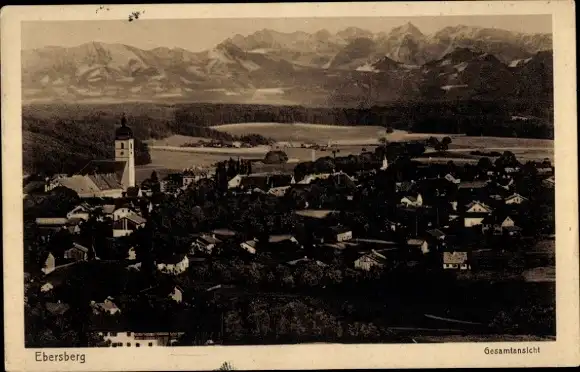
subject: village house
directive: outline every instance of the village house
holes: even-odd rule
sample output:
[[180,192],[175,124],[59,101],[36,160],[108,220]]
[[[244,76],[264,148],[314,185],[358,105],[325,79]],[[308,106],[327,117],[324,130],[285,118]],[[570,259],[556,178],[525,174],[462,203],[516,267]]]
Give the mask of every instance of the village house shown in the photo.
[[304,256],[304,257],[289,261],[286,264],[290,266],[296,266],[311,263],[313,263],[320,267],[325,267],[329,266],[327,264],[323,262],[318,260],[314,260],[306,256]]
[[252,240],[248,240],[241,243],[240,242],[240,247],[244,250],[251,254],[255,254],[256,252],[257,239],[253,239]]
[[333,226],[328,229],[327,234],[326,234],[330,241],[341,242],[348,241],[352,239],[353,238],[353,234],[351,229],[344,226]]
[[505,198],[505,204],[521,204],[529,200],[517,193],[515,193]]
[[484,233],[490,231],[495,235],[500,235],[504,233],[508,233],[512,232],[511,236],[512,235],[516,235],[521,229],[516,226],[513,216],[502,214],[495,215],[487,217],[482,221],[482,232]]
[[547,188],[554,188],[555,186],[555,177],[553,176],[547,178],[542,181],[542,185]]
[[423,254],[426,254],[430,252],[429,247],[429,243],[424,239],[418,239],[415,238],[407,240],[407,244],[411,249],[413,251],[419,251]]
[[86,261],[88,260],[89,248],[88,248],[76,243],[73,243],[73,246],[64,252],[64,258],[68,260],[77,261]]
[[275,187],[268,190],[268,194],[271,195],[278,197],[283,197],[290,188],[292,186],[282,186],[280,187]]
[[492,213],[492,209],[484,203],[477,201],[473,201],[466,206],[464,218],[464,227],[470,227],[480,225],[485,217]]
[[206,254],[212,254],[217,245],[221,243],[220,239],[216,238],[215,234],[201,234],[192,244],[193,252],[197,251]]
[[163,260],[163,262],[158,262],[156,266],[159,271],[164,274],[173,275],[178,275],[184,272],[188,269],[189,265],[189,260],[187,255],[174,255]]
[[387,264],[387,260],[385,256],[381,254],[374,250],[373,249],[370,253],[366,253],[361,256],[356,260],[354,262],[354,268],[360,270],[369,271],[373,268],[383,268]]
[[183,290],[180,286],[176,285],[169,286],[165,285],[159,285],[145,289],[140,292],[141,294],[145,294],[149,296],[154,296],[160,298],[167,298],[172,300],[180,304],[183,300]]
[[507,166],[503,168],[503,171],[508,174],[512,174],[517,173],[520,171],[520,167],[518,166]]
[[423,205],[423,200],[421,194],[418,194],[416,197],[408,195],[409,196],[404,196],[401,200],[401,204],[405,205],[407,207],[419,207]]
[[53,288],[54,290],[54,285],[52,283],[48,282],[41,286],[40,291],[43,293],[50,292]]
[[159,182],[161,193],[173,194],[177,193],[179,189],[183,186],[183,176],[178,173],[173,173],[167,175],[164,179]]
[[245,176],[246,175],[244,175],[239,174],[235,176],[228,181],[228,189],[235,189],[240,187],[242,180]]
[[127,256],[126,260],[136,260],[137,257],[135,247],[131,247],[128,249]]
[[414,185],[414,181],[405,181],[401,182],[396,182],[395,185],[395,190],[397,193],[402,192],[408,192],[412,189]]
[[115,303],[113,302],[114,298],[110,296],[108,296],[102,303],[98,303],[94,301],[91,301],[91,306],[93,309],[93,313],[95,314],[99,314],[104,313],[110,315],[114,315],[120,313],[121,311]]
[[459,252],[457,251],[451,252],[445,251],[447,252],[443,252],[443,269],[468,270],[472,269],[470,264],[469,264],[467,252]]
[[71,219],[80,219],[86,221],[88,220],[90,215],[91,209],[89,205],[85,203],[84,203],[77,206],[67,213],[66,217],[70,220]]
[[266,192],[273,188],[277,188],[289,186],[294,182],[294,177],[290,174],[276,173],[268,172],[263,173],[256,173],[248,175],[242,178],[238,188],[245,190],[255,190],[256,188]]
[[169,298],[178,303],[181,303],[183,300],[183,289],[180,289],[182,288],[178,286],[174,286],[173,291],[169,294]]
[[174,344],[185,332],[143,332],[121,331],[100,331],[95,333],[98,335],[103,337],[107,345],[114,348],[119,347],[165,347]]
[[72,234],[78,234],[80,231],[80,226],[83,220],[78,218],[74,218],[70,219],[61,217],[38,217],[35,221],[39,229],[43,230],[52,231],[56,231],[64,229],[68,230]]
[[444,179],[454,184],[460,184],[461,180],[454,177],[452,174],[449,173],[444,176]]
[[47,311],[54,315],[62,315],[68,311],[70,309],[70,305],[63,303],[59,300],[58,302],[47,302],[45,306],[46,306]]
[[316,174],[310,174],[305,176],[302,180],[297,183],[299,184],[309,184],[316,180],[323,179],[327,179],[332,175],[329,173],[320,173]]
[[201,179],[203,178],[207,178],[208,177],[208,173],[206,171],[197,169],[188,169],[182,173],[182,188],[186,188],[190,185],[195,183]]
[[45,260],[42,268],[41,271],[46,275],[54,271],[56,267],[56,260],[53,254],[52,253],[48,253],[48,255]]
[[431,237],[429,238],[431,238],[438,241],[444,241],[446,237],[446,234],[442,231],[438,229],[430,229],[425,232]]
[[144,218],[137,214],[131,211],[128,214],[120,216],[113,222],[113,237],[120,237],[129,235],[133,233],[136,229],[144,227],[146,222]]

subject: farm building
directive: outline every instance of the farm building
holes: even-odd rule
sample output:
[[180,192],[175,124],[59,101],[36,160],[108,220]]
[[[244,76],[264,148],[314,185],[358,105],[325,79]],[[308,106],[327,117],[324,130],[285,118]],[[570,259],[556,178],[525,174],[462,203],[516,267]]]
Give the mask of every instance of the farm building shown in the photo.
[[366,271],[370,271],[373,268],[383,268],[387,264],[387,260],[385,256],[381,254],[374,250],[369,253],[364,254],[354,261],[354,268]]
[[449,269],[470,270],[472,265],[469,264],[467,252],[459,252],[443,252],[443,269]]

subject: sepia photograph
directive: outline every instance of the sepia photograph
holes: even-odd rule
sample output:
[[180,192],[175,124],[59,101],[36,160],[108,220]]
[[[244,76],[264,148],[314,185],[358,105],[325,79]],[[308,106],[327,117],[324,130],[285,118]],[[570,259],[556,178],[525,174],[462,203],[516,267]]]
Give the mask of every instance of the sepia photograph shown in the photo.
[[[463,14],[407,12],[333,16],[246,13],[237,17],[220,15],[219,5],[206,17],[156,15],[154,6],[130,6],[81,6],[79,12],[92,18],[35,18],[18,21],[19,43],[10,49],[20,54],[7,56],[3,12],[2,69],[8,56],[19,72],[9,93],[16,97],[16,122],[7,124],[3,108],[3,157],[6,162],[5,125],[14,126],[19,163],[10,163],[18,179],[12,202],[22,211],[14,221],[22,250],[12,269],[19,272],[23,299],[11,303],[22,317],[23,347],[32,368],[83,368],[91,350],[148,353],[168,351],[175,355],[192,347],[209,355],[216,347],[304,345],[385,345],[427,344],[479,346],[479,356],[539,357],[542,348],[560,341],[563,319],[557,316],[556,268],[556,243],[573,258],[578,252],[576,224],[560,239],[557,199],[556,173],[568,172],[577,160],[575,151],[566,158],[554,155],[564,142],[555,135],[566,131],[576,147],[575,108],[567,122],[558,121],[555,20],[552,10],[526,14]],[[566,203],[577,223],[577,189],[574,179]],[[236,360],[219,359],[213,369],[237,369]],[[568,278],[578,278],[577,262]]]

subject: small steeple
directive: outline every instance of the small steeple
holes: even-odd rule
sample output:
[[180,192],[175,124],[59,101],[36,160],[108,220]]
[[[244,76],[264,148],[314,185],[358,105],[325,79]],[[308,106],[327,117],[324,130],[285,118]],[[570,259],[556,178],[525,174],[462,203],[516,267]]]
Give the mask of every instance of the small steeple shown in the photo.
[[127,120],[125,115],[123,112],[121,119],[121,127],[116,130],[116,139],[119,140],[123,140],[132,139],[133,137],[133,133],[131,129],[125,124],[127,124]]

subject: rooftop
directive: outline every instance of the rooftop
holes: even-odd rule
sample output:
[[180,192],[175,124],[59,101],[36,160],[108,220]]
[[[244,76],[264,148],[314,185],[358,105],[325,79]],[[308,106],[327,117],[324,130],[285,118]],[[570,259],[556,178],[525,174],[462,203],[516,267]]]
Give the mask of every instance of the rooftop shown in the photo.
[[467,260],[467,252],[444,252],[443,255],[443,259],[444,263],[449,264],[461,264],[466,262]]
[[458,188],[461,189],[465,189],[470,188],[468,189],[479,188],[484,188],[487,184],[489,182],[485,181],[481,181],[475,180],[477,181],[466,181],[459,183]]

